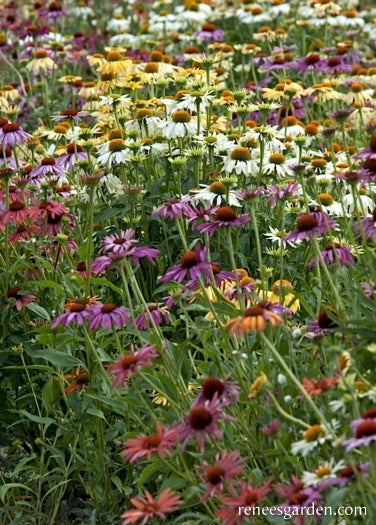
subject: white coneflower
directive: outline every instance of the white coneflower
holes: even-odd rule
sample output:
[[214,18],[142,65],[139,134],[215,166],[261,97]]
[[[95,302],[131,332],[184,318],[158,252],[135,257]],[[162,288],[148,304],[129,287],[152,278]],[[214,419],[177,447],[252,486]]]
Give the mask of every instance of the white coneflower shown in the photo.
[[258,171],[257,164],[252,158],[252,154],[249,148],[238,146],[232,150],[224,160],[223,164],[223,168],[226,173],[234,173],[237,175],[243,174],[247,176],[252,175],[257,175]]
[[98,149],[98,153],[97,160],[100,165],[106,167],[110,167],[116,164],[125,163],[129,156],[130,151],[125,142],[122,138],[115,138],[104,144]]
[[26,69],[36,75],[40,74],[44,74],[56,68],[57,67],[53,60],[49,56],[48,52],[44,49],[40,49],[35,51],[33,55],[33,59],[26,65]]
[[163,136],[169,139],[178,138],[182,138],[194,135],[197,129],[196,119],[192,119],[192,117],[188,111],[184,110],[176,110],[171,115],[171,119],[162,120],[158,126]]
[[239,201],[239,197],[237,197],[235,191],[227,188],[223,182],[219,181],[215,181],[208,185],[200,184],[201,189],[192,191],[192,200],[197,201],[208,202],[213,205],[221,205],[225,203],[229,205],[238,207],[242,205]]
[[345,209],[348,213],[354,213],[356,210],[365,216],[373,211],[375,207],[375,203],[373,199],[368,195],[365,189],[361,189],[354,193],[349,193],[342,197],[342,202]]
[[309,471],[304,471],[301,477],[305,487],[314,486],[320,483],[324,480],[337,477],[337,473],[343,469],[347,464],[342,460],[336,463],[333,457],[330,461],[321,465],[313,472]]
[[337,428],[339,424],[336,420],[332,420],[332,429],[325,429],[323,425],[317,424],[310,427],[303,432],[303,439],[296,442],[292,443],[291,447],[291,451],[293,455],[300,454],[303,456],[307,456],[311,452],[318,446],[334,438],[333,430]]

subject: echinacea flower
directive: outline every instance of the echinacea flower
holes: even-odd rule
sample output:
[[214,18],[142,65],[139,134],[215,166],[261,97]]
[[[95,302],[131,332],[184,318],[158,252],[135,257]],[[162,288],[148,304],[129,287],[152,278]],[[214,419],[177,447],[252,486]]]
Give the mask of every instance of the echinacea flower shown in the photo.
[[353,437],[347,440],[343,440],[341,444],[345,447],[346,453],[358,447],[365,446],[369,446],[371,443],[376,441],[376,407],[374,407],[363,413],[362,417],[354,420],[350,425],[353,432]]
[[69,384],[65,387],[64,391],[66,395],[68,395],[75,391],[85,388],[89,383],[89,376],[87,372],[84,368],[80,366],[75,370],[73,374],[64,374],[64,379],[69,381]]
[[246,309],[243,315],[233,318],[226,322],[225,326],[229,328],[229,334],[239,337],[250,331],[256,332],[259,331],[263,331],[268,325],[275,326],[282,323],[282,313],[292,313],[289,309],[279,304],[273,304],[267,301],[260,301],[259,303]]
[[17,200],[15,200],[10,203],[8,210],[7,210],[0,214],[0,229],[4,229],[6,224],[12,224],[16,225],[24,222],[31,217],[33,211],[32,207],[26,206],[24,202]]
[[160,495],[158,499],[154,499],[152,495],[146,490],[146,497],[138,496],[135,498],[131,498],[131,502],[134,508],[121,513],[122,525],[127,525],[135,523],[140,520],[142,520],[140,525],[146,525],[148,521],[156,517],[164,521],[166,520],[166,513],[176,510],[182,503],[182,501],[170,488],[166,488]]
[[296,230],[289,233],[284,237],[284,242],[295,242],[303,240],[309,241],[315,236],[320,236],[335,228],[336,224],[330,216],[324,212],[320,211],[315,211],[315,212],[299,214],[296,224]]
[[125,448],[122,452],[122,456],[128,461],[132,463],[141,458],[146,457],[149,461],[154,453],[161,457],[170,456],[172,455],[172,447],[178,442],[178,433],[177,429],[167,428],[163,428],[159,422],[156,422],[156,434],[150,435],[142,434],[134,438],[130,438],[123,443]]
[[239,397],[239,387],[236,385],[226,380],[222,380],[215,377],[211,377],[209,376],[203,380],[202,384],[202,388],[201,392],[194,402],[192,406],[198,405],[213,400],[215,397],[223,407],[231,404],[237,401]]
[[130,353],[121,355],[119,359],[111,365],[108,373],[115,376],[112,383],[113,387],[118,385],[124,387],[125,387],[128,380],[133,373],[137,373],[140,367],[148,367],[153,366],[151,359],[159,357],[159,355],[156,349],[155,345],[146,343],[137,351],[132,343],[130,346]]
[[175,111],[171,114],[170,118],[162,121],[158,124],[158,128],[159,128],[163,136],[169,139],[182,138],[194,135],[196,133],[197,127],[196,119],[192,119],[192,117],[188,111],[179,109]]
[[56,161],[56,165],[61,168],[65,171],[69,171],[73,169],[79,160],[87,160],[88,155],[83,149],[81,145],[73,143],[71,143],[66,146],[66,153],[58,157]]
[[[338,243],[332,243],[328,242],[325,246],[324,250],[321,251],[321,256],[325,264],[332,267],[349,266],[355,263],[355,259],[353,257],[351,253],[351,247],[346,245],[342,246]],[[311,268],[316,265],[317,259],[315,256],[309,263],[308,267]]]
[[372,241],[376,241],[376,208],[374,208],[372,215],[361,220],[361,224],[355,223],[354,227],[354,231],[356,235],[360,238],[364,235],[365,238]]
[[208,232],[209,236],[212,236],[218,228],[230,228],[232,227],[237,228],[249,222],[249,214],[243,214],[239,216],[237,214],[231,207],[227,206],[221,206],[215,211],[214,215],[213,220],[201,224],[197,226],[197,230],[201,233],[204,232]]
[[3,150],[8,146],[12,148],[17,145],[21,145],[29,140],[34,139],[32,135],[24,131],[18,124],[14,123],[7,123],[2,126],[0,132],[0,144]]
[[54,61],[50,57],[47,50],[43,49],[37,49],[34,53],[31,61],[26,64],[26,69],[35,75],[45,75],[50,72],[57,67]]
[[211,270],[211,263],[206,261],[208,251],[208,247],[201,248],[201,244],[197,243],[194,250],[191,250],[185,253],[180,259],[180,263],[172,267],[161,277],[160,281],[163,283],[175,280],[173,281],[182,282],[188,275],[192,280],[196,280],[203,278],[210,280]]
[[134,326],[139,330],[146,330],[153,322],[155,326],[160,326],[164,322],[167,326],[170,322],[170,312],[166,306],[161,306],[157,303],[148,305],[147,310],[136,317],[134,321]]
[[223,505],[217,509],[216,516],[220,518],[222,525],[240,525],[248,521],[249,517],[245,514],[240,512],[241,509],[250,509],[254,507],[259,506],[261,502],[265,500],[267,495],[271,489],[272,478],[270,478],[262,485],[258,486],[242,481],[239,482],[239,492],[237,492],[230,486],[229,490],[233,496],[222,496],[221,499],[224,505]]
[[329,305],[326,309],[322,309],[319,314],[315,321],[309,321],[307,324],[307,337],[313,338],[317,337],[321,337],[336,330],[339,326],[334,319],[336,314],[332,306]]
[[138,242],[138,240],[134,238],[135,230],[130,228],[130,229],[120,231],[119,233],[109,235],[103,238],[101,242],[101,246],[99,252],[103,253],[124,254],[129,253]]
[[31,302],[32,302],[37,298],[34,295],[21,292],[21,287],[15,286],[7,290],[7,299],[10,300],[10,305],[14,306],[18,312],[22,310],[22,308]]
[[187,196],[180,199],[171,199],[167,201],[163,204],[158,207],[152,212],[152,216],[154,216],[171,219],[180,218],[184,216],[190,212],[190,208],[189,203],[191,199]]
[[84,321],[90,317],[90,310],[86,301],[77,299],[68,302],[64,307],[67,312],[56,317],[53,321],[51,325],[51,329],[55,329],[59,324],[65,327],[69,326],[73,321],[80,326],[83,325]]
[[223,182],[219,181],[213,181],[209,186],[204,184],[200,184],[200,189],[191,191],[193,196],[191,200],[196,201],[208,202],[212,205],[218,205],[227,204],[230,206],[234,206],[238,207],[241,206],[239,199],[240,198],[234,190],[230,190]]
[[307,456],[311,452],[318,446],[334,438],[333,429],[338,426],[337,422],[335,420],[331,422],[333,428],[324,428],[324,426],[319,424],[315,424],[303,431],[303,439],[302,439],[291,444],[291,451],[293,455],[300,454],[303,456]]
[[225,450],[215,455],[213,465],[205,461],[200,465],[197,465],[198,470],[202,479],[207,484],[207,489],[201,498],[201,502],[205,502],[209,497],[212,498],[215,494],[222,495],[226,482],[227,482],[233,479],[243,471],[243,461],[240,457],[240,453],[236,451],[229,452]]
[[190,440],[194,438],[197,438],[198,449],[203,453],[205,446],[205,441],[213,438],[218,439],[222,439],[222,434],[218,426],[218,421],[224,419],[235,421],[231,416],[225,415],[223,411],[223,406],[218,399],[216,395],[212,399],[201,404],[196,404],[192,406],[182,425],[178,426],[179,434],[182,446],[182,450],[184,450]]
[[223,170],[228,174],[234,173],[238,175],[242,174],[246,176],[255,176],[258,172],[257,163],[253,160],[252,155],[250,149],[246,147],[238,146],[229,152],[228,156],[224,158],[223,165]]
[[102,304],[94,305],[91,309],[90,322],[89,320],[88,328],[94,330],[101,327],[102,328],[113,329],[116,327],[120,328],[128,324],[129,320],[130,320],[129,309],[121,306],[117,306],[111,303]]

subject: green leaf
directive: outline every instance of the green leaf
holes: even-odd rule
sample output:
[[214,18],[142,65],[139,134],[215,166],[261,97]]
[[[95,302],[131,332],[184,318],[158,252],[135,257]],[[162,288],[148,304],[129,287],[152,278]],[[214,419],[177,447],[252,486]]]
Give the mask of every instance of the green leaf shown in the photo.
[[51,375],[45,384],[42,389],[42,399],[43,405],[46,410],[48,414],[55,414],[56,408],[58,406],[61,395],[61,391],[59,383],[57,378]]
[[160,464],[158,464],[158,461],[147,466],[141,473],[138,478],[137,485],[137,490],[141,492],[141,490],[145,484],[147,482],[151,479],[154,474],[160,471]]
[[50,350],[29,350],[25,349],[25,351],[31,358],[36,359],[41,359],[49,361],[59,368],[68,367],[70,368],[80,366],[84,366],[84,363],[78,359],[72,356],[62,352]]
[[47,429],[51,424],[55,424],[56,426],[57,422],[53,419],[48,417],[35,416],[37,415],[32,414],[26,410],[24,409],[23,409],[19,411],[19,414],[23,415],[28,419],[34,422],[43,425],[45,425]]
[[50,316],[48,312],[44,308],[37,304],[33,302],[32,302],[28,304],[27,303],[26,308],[34,313],[40,317],[49,321],[50,320]]
[[36,495],[36,492],[29,487],[29,486],[19,483],[9,483],[2,485],[0,488],[0,499],[4,502],[7,492],[12,489],[22,489],[26,491],[26,492],[30,492]]

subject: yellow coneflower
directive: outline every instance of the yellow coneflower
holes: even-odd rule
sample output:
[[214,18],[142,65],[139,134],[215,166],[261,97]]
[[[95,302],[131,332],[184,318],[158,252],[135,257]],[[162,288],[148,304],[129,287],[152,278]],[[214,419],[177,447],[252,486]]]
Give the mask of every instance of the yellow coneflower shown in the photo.
[[271,292],[268,292],[267,300],[273,304],[281,304],[288,307],[295,314],[300,308],[300,304],[299,300],[293,292],[294,289],[292,285],[288,280],[282,279],[274,282]]
[[97,72],[101,74],[112,74],[116,75],[120,73],[124,74],[126,73],[130,73],[133,67],[133,61],[128,58],[124,58],[120,52],[116,49],[111,51],[107,54],[106,62],[101,64],[97,69]]
[[255,398],[267,381],[267,376],[263,373],[261,373],[253,382],[249,389],[249,396],[247,396],[251,399]]

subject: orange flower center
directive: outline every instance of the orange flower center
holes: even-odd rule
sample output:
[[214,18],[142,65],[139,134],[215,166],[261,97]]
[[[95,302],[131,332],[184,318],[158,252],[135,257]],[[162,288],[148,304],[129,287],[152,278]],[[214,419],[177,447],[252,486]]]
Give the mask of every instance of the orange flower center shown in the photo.
[[251,153],[248,148],[244,147],[236,147],[233,151],[232,149],[231,156],[230,154],[232,160],[242,161],[244,162],[249,161],[252,157]]
[[232,222],[236,220],[237,216],[236,212],[231,208],[227,206],[221,206],[216,212],[213,220],[227,222]]
[[376,421],[365,421],[361,423],[358,425],[355,436],[357,439],[365,437],[368,437],[376,435]]
[[324,432],[324,429],[320,426],[322,425],[313,425],[304,432],[304,437],[305,441],[310,442],[316,441]]
[[216,485],[222,482],[223,479],[225,475],[225,470],[222,468],[218,466],[213,466],[208,469],[206,475],[206,481],[212,485]]
[[104,304],[101,308],[101,312],[104,313],[110,313],[114,310],[116,309],[116,305],[112,303],[106,303],[108,304]]
[[126,370],[132,366],[133,365],[137,363],[137,357],[133,355],[127,355],[129,356],[124,356],[121,361],[122,368],[125,370]]
[[306,214],[298,218],[297,223],[297,230],[300,232],[312,230],[318,224],[317,219],[313,216],[309,214]]
[[161,441],[160,437],[157,435],[151,435],[153,436],[146,437],[143,442],[143,448],[147,449],[151,449],[156,448],[160,445]]
[[190,268],[196,265],[199,261],[198,261],[196,252],[192,251],[187,251],[182,257],[180,261],[181,266],[184,268]]
[[202,386],[202,392],[205,399],[210,400],[213,398],[216,393],[217,393],[218,397],[220,397],[224,390],[224,386],[223,382],[216,378],[212,377],[208,377],[203,381]]
[[25,208],[25,204],[23,202],[16,200],[11,203],[8,210],[16,212],[21,210]]

